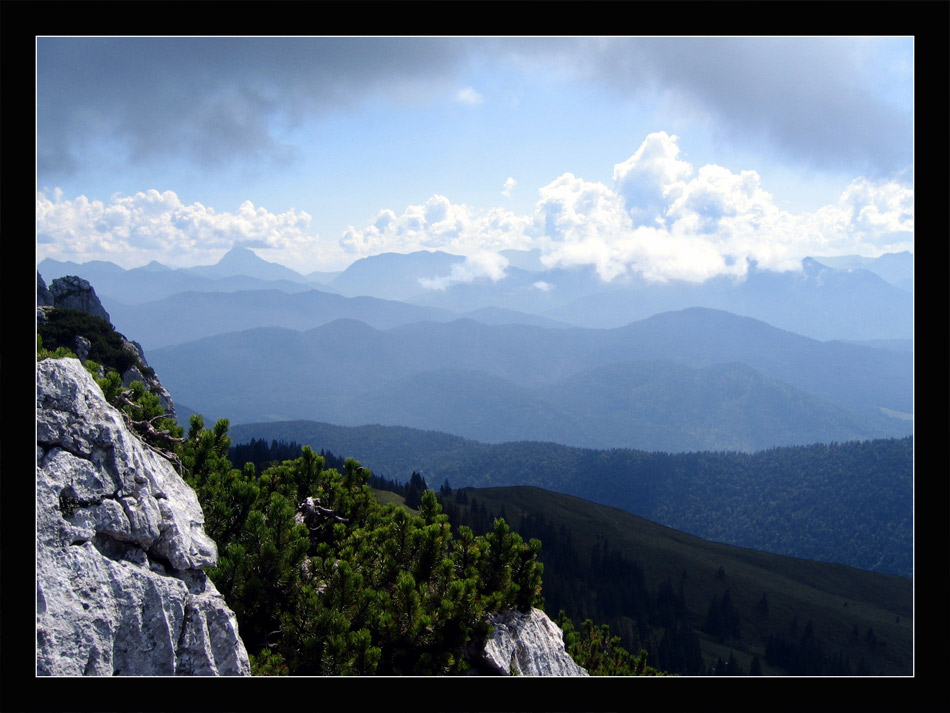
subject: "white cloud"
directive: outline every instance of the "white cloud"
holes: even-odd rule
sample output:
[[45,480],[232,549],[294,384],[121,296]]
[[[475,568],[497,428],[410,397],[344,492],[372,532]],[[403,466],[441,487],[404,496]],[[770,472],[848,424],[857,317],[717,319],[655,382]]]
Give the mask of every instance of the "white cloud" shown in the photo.
[[670,203],[677,198],[683,187],[683,181],[693,170],[691,164],[679,159],[678,137],[662,132],[649,134],[636,152],[624,162],[615,165],[613,175],[616,190],[624,199],[631,215],[638,223],[649,224],[656,220]]
[[539,189],[533,213],[525,216],[499,208],[476,209],[436,194],[423,203],[406,206],[401,214],[390,208],[380,209],[375,220],[364,228],[349,227],[337,241],[323,241],[309,232],[310,214],[292,209],[279,214],[245,200],[235,212],[219,212],[198,202],[185,206],[174,192],[151,190],[129,196],[117,194],[106,202],[80,197],[65,201],[59,189],[36,194],[37,256],[84,261],[103,258],[130,267],[156,259],[172,266],[214,262],[236,243],[265,247],[269,259],[301,270],[340,269],[358,258],[380,253],[439,249],[468,257],[448,275],[431,277],[425,284],[433,290],[482,277],[497,280],[504,276],[507,262],[498,251],[539,249],[545,266],[593,266],[605,282],[632,271],[652,280],[680,279],[698,281],[721,274],[743,277],[752,263],[763,269],[796,270],[805,256],[866,255],[913,249],[914,190],[894,180],[856,179],[843,188],[839,200],[811,213],[791,213],[779,207],[754,170],[734,170],[711,164],[695,168],[681,157],[677,137],[661,132],[650,134],[630,157],[614,167],[614,187],[565,173]]
[[517,182],[513,177],[509,177],[505,182],[501,194],[506,197],[510,197],[511,193]]
[[465,204],[453,204],[446,196],[434,195],[421,205],[410,205],[398,216],[390,209],[382,210],[373,224],[362,229],[350,226],[340,239],[340,246],[355,258],[383,252],[408,252],[437,249],[468,256],[483,250],[526,249],[530,246],[530,238],[524,233],[531,219],[497,208],[486,211],[476,211]]
[[471,87],[465,87],[457,92],[455,98],[458,103],[469,105],[477,105],[483,103],[484,99],[483,96]]
[[485,277],[495,282],[503,278],[509,263],[507,258],[494,252],[482,250],[466,256],[465,262],[452,264],[449,276],[419,279],[420,285],[426,289],[443,290],[452,285],[462,283],[469,283],[481,277]]
[[632,269],[650,280],[684,279],[698,282],[723,273],[743,277],[753,261],[759,268],[785,271],[799,269],[803,257],[849,254],[879,255],[884,252],[913,249],[913,190],[892,181],[855,180],[844,190],[839,201],[811,214],[794,214],[781,210],[762,187],[759,175],[750,169],[735,173],[721,166],[705,165],[694,175],[693,166],[681,159],[676,137],[660,132],[649,135],[632,157],[614,167],[614,189],[565,174],[541,189],[535,216],[535,231],[542,236],[543,261],[550,266],[592,265],[607,282]]
[[913,191],[893,181],[889,181],[874,183],[863,178],[859,178],[852,182],[842,195],[839,204],[850,207],[853,222],[864,231],[872,235],[878,236],[887,234],[912,232],[914,223],[913,217],[914,203]]
[[[114,195],[108,202],[93,200],[80,196],[73,200],[63,200],[59,191],[54,191],[52,200],[41,192],[36,195],[36,229],[44,238],[37,250],[39,259],[47,256],[84,262],[95,259],[112,260],[129,268],[155,260],[174,266],[216,261],[224,251],[239,243],[251,243],[279,253],[288,264],[314,261],[319,239],[308,232],[311,215],[293,210],[278,215],[245,200],[235,212],[219,212],[200,203],[184,205],[173,191],[160,192],[153,189],[131,195]],[[50,241],[55,242],[55,251],[45,245]]]

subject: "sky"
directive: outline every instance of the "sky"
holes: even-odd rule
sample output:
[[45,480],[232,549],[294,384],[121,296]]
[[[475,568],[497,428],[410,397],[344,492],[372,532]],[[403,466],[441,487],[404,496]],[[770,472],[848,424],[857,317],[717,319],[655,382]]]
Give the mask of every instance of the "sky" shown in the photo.
[[804,256],[877,255],[913,249],[914,201],[913,37],[38,37],[36,41],[36,257],[81,262],[106,259],[128,269],[156,261],[174,267],[214,264],[232,246],[247,246],[262,258],[304,272],[341,270],[356,259],[380,253],[442,250],[468,258],[451,279],[501,278],[510,264],[502,250],[537,250],[548,267],[593,266],[605,282],[635,272],[651,280],[702,280],[727,273],[741,279],[752,265],[771,270],[798,270]]

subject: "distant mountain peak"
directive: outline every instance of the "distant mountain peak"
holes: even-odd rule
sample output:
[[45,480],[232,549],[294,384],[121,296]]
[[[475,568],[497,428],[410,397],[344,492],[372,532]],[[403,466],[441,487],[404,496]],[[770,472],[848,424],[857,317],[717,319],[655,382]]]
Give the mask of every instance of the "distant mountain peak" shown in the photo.
[[261,263],[274,264],[262,259],[252,250],[246,247],[240,246],[234,246],[218,261],[217,266],[232,264],[256,264]]
[[137,269],[141,270],[157,272],[158,271],[169,271],[173,269],[161,263],[156,260],[153,260],[145,265],[141,266]]
[[202,276],[214,278],[238,276],[242,275],[261,279],[272,280],[282,279],[297,282],[306,282],[305,278],[299,273],[280,264],[268,261],[260,257],[252,249],[242,246],[233,246],[215,265],[192,267],[191,271]]

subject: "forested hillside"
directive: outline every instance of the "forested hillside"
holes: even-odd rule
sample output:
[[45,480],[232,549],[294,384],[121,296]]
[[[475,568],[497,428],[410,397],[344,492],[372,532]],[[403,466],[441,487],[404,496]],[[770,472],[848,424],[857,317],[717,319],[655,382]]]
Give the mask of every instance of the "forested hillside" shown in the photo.
[[346,428],[311,422],[235,425],[231,431],[237,443],[255,438],[302,443],[340,453],[358,452],[377,474],[404,482],[415,470],[436,488],[447,480],[453,488],[531,485],[617,507],[650,520],[707,539],[804,558],[842,563],[868,570],[911,576],[913,569],[913,438],[909,438],[777,448],[751,453],[726,452],[664,453],[620,449],[600,450],[572,448],[552,443],[524,442],[489,445],[434,432],[382,427]]
[[[487,445],[438,433],[376,427],[349,429],[305,422],[260,424],[229,430],[225,419],[206,429],[202,417],[192,416],[187,433],[168,418],[157,397],[138,383],[123,387],[115,372],[89,361],[87,367],[140,435],[175,463],[201,499],[208,534],[219,544],[219,559],[210,576],[235,612],[257,674],[462,674],[471,667],[470,652],[487,634],[486,613],[543,606],[563,626],[568,652],[594,674],[674,673],[695,674],[905,675],[910,669],[911,579],[862,570],[911,575],[913,441],[909,437],[740,452],[663,453],[618,449],[599,451],[532,441]],[[54,311],[38,341],[38,356],[64,355],[86,318],[60,324]],[[122,357],[109,324],[92,326],[104,363]],[[371,485],[399,490],[408,500],[383,505]],[[561,491],[626,509],[606,508],[547,491]],[[370,333],[354,321],[350,334],[358,339]],[[463,489],[526,484],[546,488]],[[672,526],[673,530],[634,517],[630,513]],[[853,568],[807,560],[844,561]],[[751,551],[714,543],[734,541]],[[440,488],[441,505],[426,481]],[[333,454],[360,454],[361,462]],[[56,352],[42,348],[45,335]]]
[[542,540],[539,559],[544,566],[544,597],[547,613],[568,612],[572,627],[583,630],[587,619],[607,627],[627,650],[646,650],[648,661],[666,671],[697,675],[908,675],[912,672],[913,590],[911,579],[734,547],[696,538],[612,508],[534,488],[442,489],[440,499],[451,520],[477,528],[501,515],[523,534]]
[[[609,507],[531,487],[453,489],[443,483],[437,498],[453,527],[465,526],[476,532],[491,532],[501,517],[523,537],[540,542],[537,558],[543,566],[543,608],[565,629],[566,637],[591,664],[593,647],[605,659],[617,651],[646,653],[645,661],[665,671],[687,675],[902,675],[910,672],[912,619],[912,584],[910,579],[729,546],[697,538]],[[416,472],[405,482],[372,475],[367,484],[403,499],[407,506],[420,507],[430,491],[426,479]],[[264,466],[300,449],[297,443],[256,441],[231,447],[232,458],[250,458]],[[343,458],[323,450],[325,462],[344,465]]]

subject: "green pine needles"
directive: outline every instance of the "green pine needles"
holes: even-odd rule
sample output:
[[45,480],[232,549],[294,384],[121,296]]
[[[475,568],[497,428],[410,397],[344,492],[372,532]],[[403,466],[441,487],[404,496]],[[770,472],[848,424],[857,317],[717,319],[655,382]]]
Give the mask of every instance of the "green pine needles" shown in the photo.
[[633,656],[620,645],[620,637],[612,636],[606,623],[598,626],[590,619],[583,621],[583,631],[576,630],[570,618],[561,610],[557,624],[564,632],[565,648],[575,661],[592,675],[599,676],[662,676],[667,674],[647,665],[647,651],[642,649],[638,656]]
[[367,482],[371,472],[350,458],[342,471],[324,469],[325,459],[306,446],[298,459],[283,461],[257,474],[252,464],[235,470],[228,460],[228,421],[220,420],[208,430],[199,416],[194,416],[179,455],[188,481],[197,492],[206,517],[205,530],[219,545],[219,562],[209,574],[236,614],[256,675],[449,675],[467,672],[466,649],[488,635],[487,614],[513,608],[524,610],[540,605],[542,565],[537,561],[540,541],[526,542],[501,519],[496,520],[492,532],[478,537],[466,526],[454,533],[432,490],[424,491],[417,515],[400,506],[379,504]]

